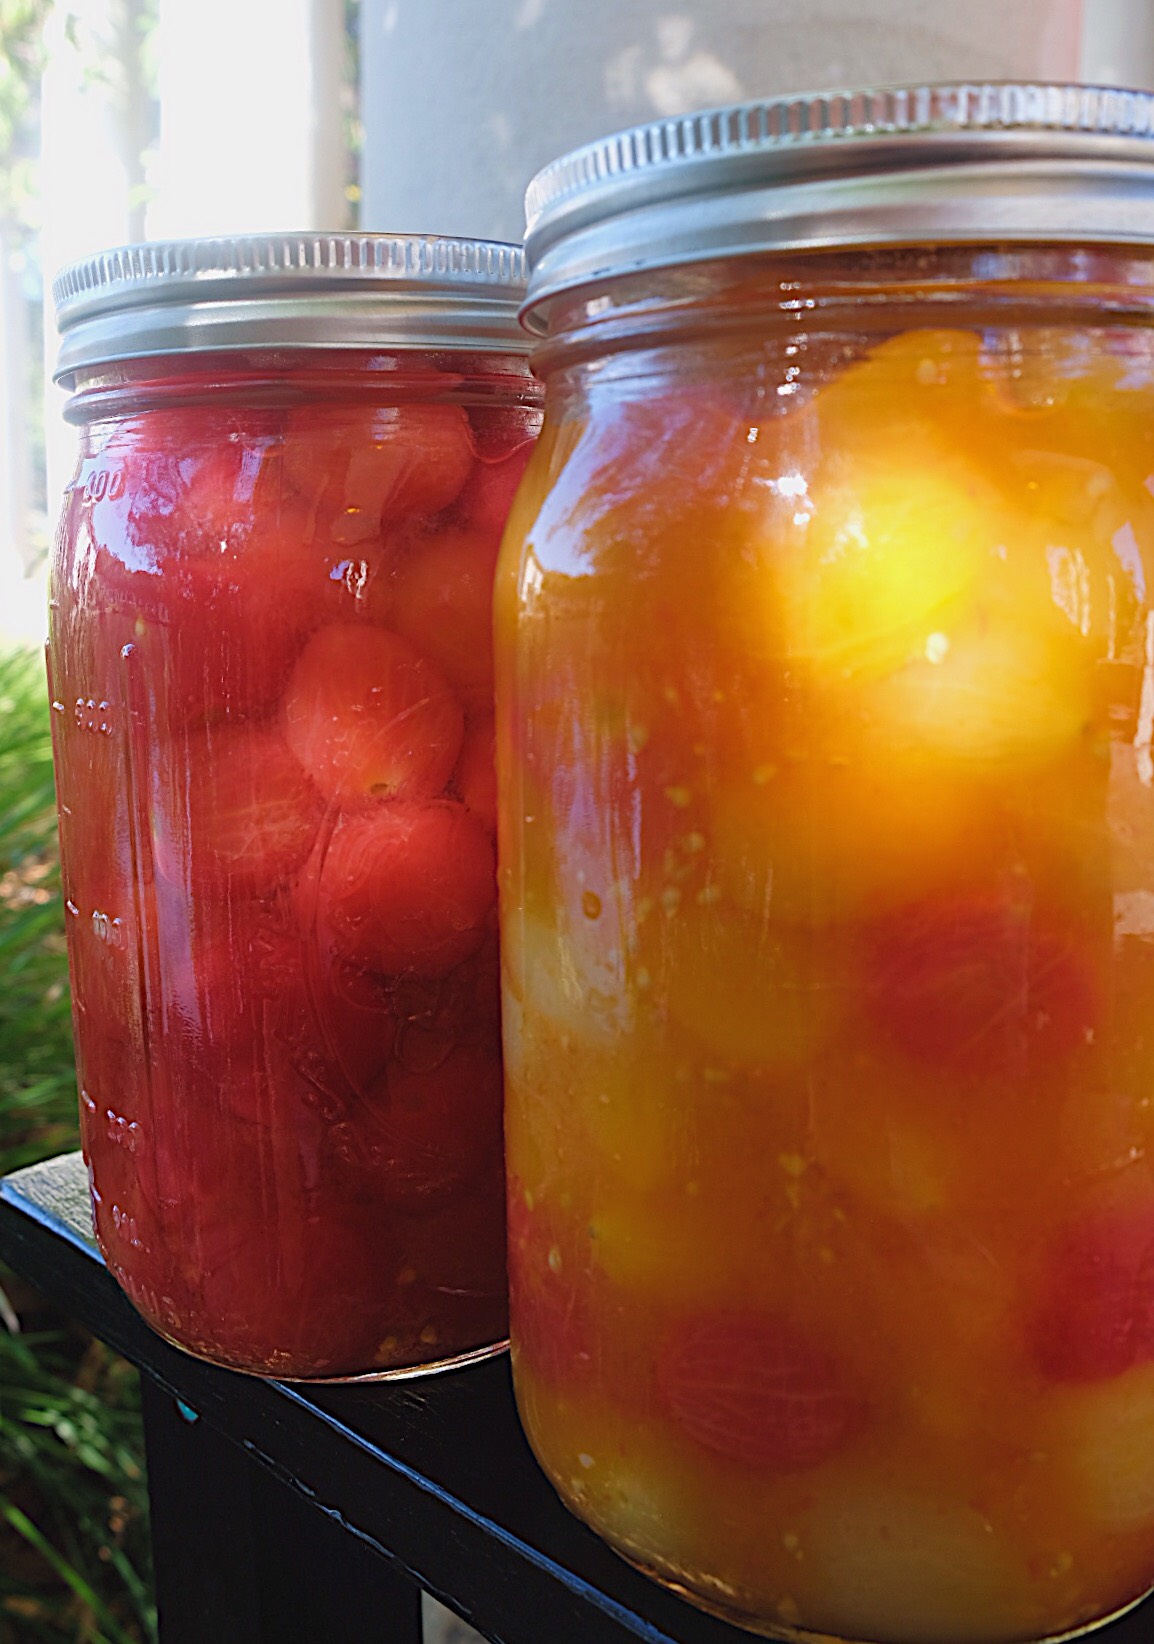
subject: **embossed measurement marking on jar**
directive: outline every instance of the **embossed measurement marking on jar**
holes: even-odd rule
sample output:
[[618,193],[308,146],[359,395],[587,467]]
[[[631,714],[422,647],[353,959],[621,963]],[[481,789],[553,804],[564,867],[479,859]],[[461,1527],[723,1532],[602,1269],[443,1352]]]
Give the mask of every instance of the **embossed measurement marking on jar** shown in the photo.
[[91,697],[76,697],[74,705],[74,720],[78,729],[110,737],[114,732],[113,706],[108,700]]
[[125,482],[123,473],[117,469],[99,469],[87,476],[81,493],[84,501],[118,500],[124,493]]

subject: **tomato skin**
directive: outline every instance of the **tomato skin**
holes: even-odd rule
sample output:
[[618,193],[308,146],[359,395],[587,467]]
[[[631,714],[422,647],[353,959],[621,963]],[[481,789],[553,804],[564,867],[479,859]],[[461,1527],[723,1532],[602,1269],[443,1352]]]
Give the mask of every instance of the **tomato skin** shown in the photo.
[[[262,725],[237,727],[226,723],[189,733],[186,746],[189,781],[178,781],[176,767],[163,766],[154,813],[153,836],[158,869],[170,885],[193,884],[201,891],[213,893],[266,892],[289,878],[307,857],[321,819],[322,798],[288,748],[279,731]],[[174,780],[162,780],[167,771]]]
[[422,804],[399,801],[380,804],[368,812],[346,818],[333,832],[316,875],[317,928],[338,954],[379,973],[432,979],[443,977],[477,951],[485,940],[488,917],[496,899],[494,846],[482,824],[458,801],[437,800]]
[[[171,726],[178,727],[223,718],[259,718],[273,713],[298,649],[316,620],[320,578],[288,575],[279,542],[270,535],[238,551],[191,563],[180,578],[172,578],[174,600],[157,624],[139,625],[137,641],[154,683],[153,688]],[[284,593],[275,602],[267,599],[267,577],[276,577]],[[303,546],[293,537],[291,547]]]
[[334,1141],[353,1169],[371,1179],[373,1199],[382,1204],[409,1206],[444,1196],[468,1180],[491,1170],[501,1151],[502,1083],[500,1056],[487,1046],[456,1046],[435,1067],[413,1072],[394,1058],[368,1091],[354,1122],[337,1128]]
[[[450,1314],[465,1346],[484,1340],[491,1330],[494,1313],[502,1320],[507,1334],[507,1281],[503,1175],[490,1167],[478,1181],[447,1200],[428,1205],[411,1206],[396,1217],[401,1254],[413,1270],[413,1287],[427,1295],[430,1314],[435,1317],[442,1311]],[[451,1296],[451,1308],[446,1308],[445,1295]]]
[[812,1467],[838,1451],[851,1438],[865,1407],[833,1360],[785,1319],[766,1315],[719,1312],[696,1317],[667,1338],[657,1365],[658,1402],[677,1427],[698,1445],[745,1466],[786,1471]]
[[398,567],[389,624],[440,669],[470,712],[491,707],[493,687],[492,599],[499,535],[447,527],[428,537],[412,539]]
[[479,466],[499,466],[521,454],[530,451],[539,431],[540,414],[537,409],[523,405],[511,406],[486,405],[469,407],[469,420]]
[[468,527],[487,533],[498,542],[533,447],[531,439],[514,448],[506,455],[495,461],[478,461],[453,505],[453,515]]
[[[273,712],[299,645],[326,612],[339,613],[341,592],[315,539],[313,520],[297,499],[283,495],[276,461],[260,449],[226,448],[177,462],[159,453],[132,451],[125,459],[129,489],[87,507],[98,600],[127,620],[133,645],[140,654],[148,691],[162,722],[177,730],[212,719],[261,717]],[[85,528],[83,503],[78,528]]]
[[408,404],[394,407],[375,406],[351,413],[348,407],[311,407],[291,414],[285,439],[284,468],[287,483],[312,505],[326,524],[332,543],[348,547],[375,540],[384,525],[446,509],[461,491],[473,464],[473,440],[466,412],[458,406]]
[[460,755],[453,777],[453,786],[469,810],[474,813],[494,837],[497,824],[497,787],[495,763],[495,733],[493,716],[489,714],[480,717],[467,726]]
[[221,1090],[231,1112],[247,1122],[285,1122],[285,1106],[304,1101],[329,1116],[345,1112],[349,1101],[379,1078],[392,1050],[397,1025],[382,988],[350,987],[340,967],[318,965],[312,947],[286,919],[270,912],[261,902],[236,900],[199,921],[190,941],[171,944],[164,958],[166,1035],[196,1079]]
[[408,640],[389,630],[340,622],[319,630],[304,648],[292,672],[283,698],[282,721],[289,746],[325,796],[343,806],[374,799],[421,800],[431,798],[444,788],[456,762],[464,732],[461,706],[438,669]]
[[1044,1067],[1062,1059],[1092,1037],[1102,1010],[1087,949],[1057,924],[1007,900],[979,893],[969,897],[933,899],[904,908],[870,926],[865,945],[869,989],[866,1003],[875,1022],[910,1055],[930,1063],[946,1063],[968,1074],[989,1074],[1028,1063]]
[[[307,1365],[311,1375],[337,1374],[373,1363],[374,1350],[391,1317],[389,1288],[381,1282],[382,1239],[367,1222],[313,1214],[302,1219],[302,1237],[289,1240],[279,1228],[263,1226],[258,1216],[247,1229],[236,1220],[204,1221],[201,1241],[200,1304],[212,1324],[215,1355],[244,1367],[263,1366],[266,1373],[300,1373],[296,1366]],[[285,1324],[286,1313],[292,1322],[290,1339]],[[249,1192],[257,1181],[255,1168]]]
[[515,1367],[523,1362],[534,1375],[561,1385],[588,1381],[595,1369],[594,1326],[596,1314],[588,1292],[587,1278],[571,1238],[566,1238],[563,1219],[532,1199],[516,1176],[508,1179],[507,1214],[510,1319]]
[[1029,1345],[1033,1362],[1045,1377],[1060,1382],[1091,1382],[1116,1377],[1138,1365],[1154,1362],[1154,1203],[1097,1209],[1060,1229],[1046,1260],[1038,1306],[1029,1325]]
[[79,469],[78,488],[96,544],[112,548],[125,566],[164,572],[172,562],[237,544],[248,534],[253,520],[275,505],[280,488],[276,413],[246,415],[241,423],[235,410],[219,413],[173,409],[151,411],[123,427]]

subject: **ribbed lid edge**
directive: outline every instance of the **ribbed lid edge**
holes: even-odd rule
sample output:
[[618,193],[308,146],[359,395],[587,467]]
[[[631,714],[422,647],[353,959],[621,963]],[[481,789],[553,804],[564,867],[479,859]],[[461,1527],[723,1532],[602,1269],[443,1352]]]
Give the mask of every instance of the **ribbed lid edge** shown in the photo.
[[608,181],[702,159],[720,160],[727,155],[774,152],[826,142],[930,132],[1056,131],[1154,139],[1154,94],[1132,89],[1053,83],[966,83],[814,92],[751,102],[641,125],[588,144],[548,164],[530,181],[525,200],[527,226],[531,233],[542,216],[567,197]]

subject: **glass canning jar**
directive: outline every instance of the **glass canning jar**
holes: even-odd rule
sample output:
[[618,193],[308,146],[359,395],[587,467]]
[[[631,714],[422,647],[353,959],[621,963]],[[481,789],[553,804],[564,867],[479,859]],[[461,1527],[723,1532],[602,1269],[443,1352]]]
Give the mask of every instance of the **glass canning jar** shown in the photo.
[[513,1365],[519,1408],[535,1451],[566,1503],[632,1561],[706,1607],[768,1637],[968,1644],[1064,1637],[1130,1605],[1154,1580],[1154,164],[1150,98],[1072,88],[963,87],[724,110],[630,133],[556,163],[530,190],[528,321],[539,331],[546,422],[512,513],[497,579],[497,711]]
[[523,288],[519,249],[423,237],[272,237],[125,248],[65,271],[55,288],[63,340],[60,368],[81,442],[51,571],[49,671],[83,1135],[100,1246],[115,1277],[155,1329],[193,1353],[244,1370],[294,1378],[392,1375],[493,1353],[507,1337],[495,880],[491,586],[503,520],[540,418],[515,309]]

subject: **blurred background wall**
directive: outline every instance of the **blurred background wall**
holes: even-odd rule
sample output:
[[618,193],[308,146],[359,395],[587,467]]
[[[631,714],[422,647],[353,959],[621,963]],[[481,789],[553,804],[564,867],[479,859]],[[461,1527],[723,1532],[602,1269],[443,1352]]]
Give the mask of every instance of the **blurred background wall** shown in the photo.
[[1081,0],[953,0],[950,5],[904,0],[655,0],[471,0],[363,0],[364,224],[520,238],[525,180],[560,152],[619,128],[708,106],[790,91],[925,79],[1077,78],[1081,55]]

